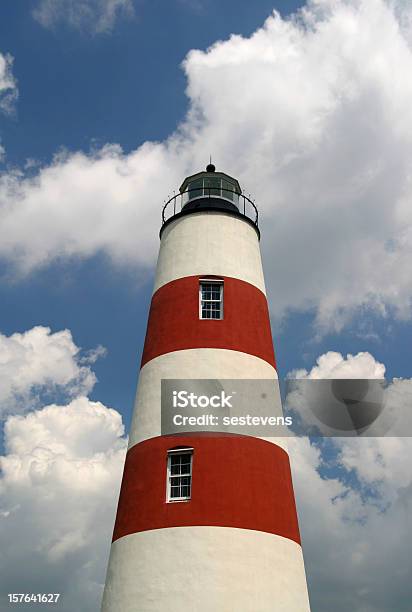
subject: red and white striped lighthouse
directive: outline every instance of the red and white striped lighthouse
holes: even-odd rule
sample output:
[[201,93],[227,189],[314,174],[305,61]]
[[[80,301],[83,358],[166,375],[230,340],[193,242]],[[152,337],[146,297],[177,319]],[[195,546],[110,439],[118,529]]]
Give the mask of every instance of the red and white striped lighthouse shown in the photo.
[[272,379],[277,386],[277,376],[260,253],[257,211],[251,201],[243,195],[238,182],[209,164],[206,170],[185,179],[178,194],[164,208],[160,249],[129,441],[101,612],[310,612],[309,602],[288,455],[284,438],[268,438],[222,433],[186,433],[161,435],[161,380],[169,379]]

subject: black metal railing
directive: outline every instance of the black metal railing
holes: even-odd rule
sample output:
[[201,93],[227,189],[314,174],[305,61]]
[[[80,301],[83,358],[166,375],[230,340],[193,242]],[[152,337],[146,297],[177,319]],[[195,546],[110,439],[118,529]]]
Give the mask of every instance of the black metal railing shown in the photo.
[[[162,209],[162,226],[170,219],[181,212],[186,204],[188,204],[198,199],[210,198],[217,199],[221,199],[234,205],[237,209],[239,214],[247,218],[258,228],[259,215],[257,207],[251,199],[243,194],[232,190],[220,187],[210,187],[204,186],[202,187],[189,189],[183,192],[175,194],[167,200]],[[222,195],[222,192],[227,192],[227,194]]]

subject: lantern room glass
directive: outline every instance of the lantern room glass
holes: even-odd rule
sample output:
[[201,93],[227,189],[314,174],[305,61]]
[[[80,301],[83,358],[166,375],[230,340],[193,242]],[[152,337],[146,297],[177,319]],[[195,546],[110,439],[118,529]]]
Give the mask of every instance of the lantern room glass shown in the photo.
[[237,193],[235,185],[228,181],[220,177],[212,176],[207,176],[209,177],[198,178],[188,183],[187,190],[188,191],[186,201],[201,197],[217,197],[232,201],[237,205],[238,204],[239,194]]

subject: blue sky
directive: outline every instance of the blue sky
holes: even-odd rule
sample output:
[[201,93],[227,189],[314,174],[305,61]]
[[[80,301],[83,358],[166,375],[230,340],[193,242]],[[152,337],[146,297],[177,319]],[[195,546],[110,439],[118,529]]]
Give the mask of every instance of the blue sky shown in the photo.
[[[204,3],[176,2],[142,2],[135,18],[119,20],[113,32],[98,36],[76,31],[62,24],[55,30],[47,30],[34,20],[26,5],[10,2],[3,6],[0,27],[1,50],[14,56],[14,72],[18,81],[19,99],[14,116],[1,117],[1,138],[7,152],[6,166],[24,167],[28,158],[47,165],[60,148],[88,151],[105,143],[119,143],[125,152],[134,150],[145,141],[165,139],[183,118],[187,107],[185,78],[180,65],[189,50],[195,48],[204,49],[235,31],[249,36],[274,9],[272,2],[236,3],[208,0]],[[127,423],[130,417],[151,292],[152,277],[148,277],[143,284],[137,283],[133,271],[113,269],[107,258],[98,255],[88,261],[53,266],[20,282],[5,280],[2,284],[2,332],[8,334],[42,324],[57,330],[68,327],[72,332],[78,345],[87,349],[101,344],[108,349],[106,358],[95,365],[99,383],[92,396],[120,409]],[[299,2],[280,2],[275,7],[286,15],[298,6]],[[279,360],[294,367],[301,365],[295,358],[291,363],[283,350]],[[160,219],[162,201],[152,211],[157,223]],[[164,198],[176,185],[164,184]]]
[[[36,457],[37,445],[23,453],[19,440],[29,440],[32,425],[37,417],[49,433],[39,446],[52,449],[69,444],[54,427],[45,403],[55,403],[62,420],[69,404],[74,423],[82,424],[82,410],[90,411],[90,449],[82,457],[87,482],[89,458],[104,451],[101,483],[116,491],[126,446],[119,421],[129,427],[152,287],[162,202],[187,175],[202,169],[211,152],[218,169],[234,175],[254,195],[261,214],[262,249],[280,377],[295,369],[306,369],[306,376],[377,376],[384,364],[387,376],[410,379],[412,227],[410,169],[412,162],[412,16],[405,2],[377,0],[346,0],[315,2],[184,0],[162,1],[118,0],[118,12],[110,18],[108,0],[32,0],[22,3],[7,1],[0,7],[0,58],[10,57],[7,72],[0,71],[0,194],[0,348],[2,352],[0,402],[4,401],[6,497],[0,511],[11,513],[22,504],[8,469],[28,456]],[[406,611],[409,594],[400,578],[384,595],[368,596],[362,589],[378,592],[387,566],[369,567],[377,556],[369,547],[376,531],[390,531],[397,520],[406,530],[399,490],[411,485],[392,476],[406,471],[406,463],[397,463],[400,454],[409,452],[405,438],[400,448],[371,441],[364,452],[347,442],[319,455],[309,444],[296,449],[295,483],[317,612],[330,612],[331,588],[339,588],[339,572],[350,561],[362,568],[343,586],[340,612]],[[106,508],[96,539],[63,554],[53,550],[58,582],[76,559],[105,558],[115,502],[98,492],[96,506]],[[96,610],[105,564],[99,560],[89,577],[95,591],[79,578],[73,588],[90,596],[87,610]],[[335,568],[325,567],[339,541],[336,530],[352,525],[345,542],[359,548],[354,562],[344,545]],[[386,524],[376,511],[376,498],[393,503]],[[70,462],[79,450],[74,443],[63,452]],[[369,530],[358,531],[363,512],[367,513]],[[56,538],[74,527],[56,523]],[[46,486],[56,492],[63,483],[52,477]],[[401,541],[393,554],[408,563]],[[371,490],[370,507],[361,498],[360,489]],[[32,522],[27,530],[44,537],[38,523]],[[8,106],[1,105],[3,92],[15,96]],[[36,325],[51,329],[50,334],[31,332]],[[48,571],[49,558],[32,561]],[[16,511],[14,528],[21,529],[22,520]],[[326,527],[323,541],[319,542],[322,520]],[[89,353],[101,345],[106,355]],[[6,578],[13,584],[12,565]],[[331,351],[342,354],[337,362]]]
[[[210,0],[195,2],[180,0],[170,2],[158,0],[154,2],[139,1],[134,19],[119,19],[113,32],[92,37],[88,32],[75,32],[63,23],[54,32],[44,28],[33,19],[29,5],[34,9],[40,3],[33,1],[24,4],[11,2],[4,3],[0,28],[3,52],[10,52],[15,59],[15,71],[19,81],[20,96],[17,121],[3,122],[2,131],[10,163],[21,164],[29,157],[48,162],[59,147],[88,150],[95,143],[119,143],[125,151],[133,150],[146,140],[161,140],[167,137],[182,119],[186,110],[185,81],[180,65],[189,50],[195,48],[205,49],[218,40],[227,38],[234,31],[248,36],[270,15],[275,5],[268,0],[237,5],[233,2]],[[300,2],[278,2],[276,8],[286,14],[298,7]]]
[[[233,32],[249,37],[275,9],[284,15],[292,13],[303,3],[262,1],[250,3],[206,1],[198,2],[141,2],[133,19],[119,19],[113,31],[97,35],[75,30],[63,22],[50,31],[36,22],[26,4],[8,2],[3,6],[0,33],[3,53],[10,53],[14,58],[14,73],[18,81],[19,97],[14,116],[1,116],[1,138],[7,153],[4,168],[24,167],[29,158],[46,166],[60,149],[88,152],[107,143],[118,143],[126,153],[134,150],[147,140],[153,141],[166,139],[184,118],[188,105],[185,93],[186,81],[181,64],[187,53],[193,48],[206,49],[216,41],[226,39]],[[145,331],[145,318],[151,292],[152,276],[137,282],[133,270],[114,269],[105,256],[97,255],[91,259],[53,265],[21,281],[6,277],[1,287],[2,301],[2,331],[7,334],[28,329],[37,324],[49,326],[55,331],[67,327],[71,330],[78,345],[87,349],[102,343],[108,350],[106,358],[95,365],[99,383],[92,396],[120,409],[127,423],[130,417],[140,353]],[[412,338],[411,325],[367,316],[368,333],[374,332],[375,338],[365,340],[363,317],[355,317],[350,328],[314,341],[313,315],[299,312],[289,316],[280,327],[274,322],[274,340],[280,372],[285,375],[290,369],[310,366],[317,355],[329,350],[347,352],[369,351],[386,364],[390,376],[409,376],[407,349]],[[157,208],[153,206],[152,216],[158,222],[162,203],[159,199]],[[165,182],[162,191],[165,196],[178,186]],[[264,223],[265,201],[259,202]],[[263,223],[262,240],[267,240]]]

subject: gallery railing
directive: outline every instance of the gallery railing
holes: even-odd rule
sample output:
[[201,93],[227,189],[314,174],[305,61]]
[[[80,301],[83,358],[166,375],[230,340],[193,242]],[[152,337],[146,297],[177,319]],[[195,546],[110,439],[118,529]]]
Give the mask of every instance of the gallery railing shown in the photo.
[[175,194],[167,200],[162,209],[162,226],[171,218],[182,211],[185,205],[200,199],[210,198],[217,199],[221,199],[235,205],[239,214],[247,218],[258,228],[259,216],[258,210],[253,201],[242,193],[238,193],[232,190],[219,187],[205,187],[189,189],[183,192]]

